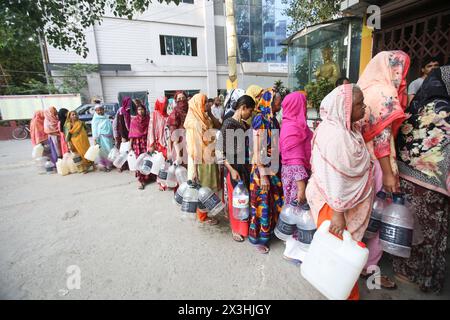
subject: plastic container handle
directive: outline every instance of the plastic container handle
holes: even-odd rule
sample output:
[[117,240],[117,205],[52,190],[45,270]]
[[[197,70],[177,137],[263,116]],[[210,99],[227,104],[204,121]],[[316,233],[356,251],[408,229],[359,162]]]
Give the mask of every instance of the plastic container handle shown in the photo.
[[[331,221],[329,220],[325,220],[321,225],[318,230],[318,232],[320,232],[324,234],[329,233],[329,229],[331,225]],[[343,235],[343,242],[348,243],[352,240],[351,233],[346,230],[344,230]],[[335,236],[334,233],[333,235]]]

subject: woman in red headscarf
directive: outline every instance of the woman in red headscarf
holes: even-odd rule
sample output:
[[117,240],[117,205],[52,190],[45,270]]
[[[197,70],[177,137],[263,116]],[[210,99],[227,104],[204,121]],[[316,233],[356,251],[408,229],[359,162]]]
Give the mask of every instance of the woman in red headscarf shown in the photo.
[[[165,97],[159,97],[155,103],[155,107],[153,112],[150,118],[147,140],[147,150],[151,153],[155,151],[161,152],[166,160],[168,157],[168,143],[169,135],[167,126],[167,122],[168,118],[167,109],[168,99]],[[160,190],[163,191],[167,188],[160,184]]]
[[[140,100],[136,99],[137,111],[137,115],[132,117],[130,122],[129,137],[131,143],[131,147],[137,157],[143,153],[147,152],[147,142],[148,130],[150,118],[145,107]],[[149,182],[155,178],[151,174],[147,175],[143,174],[136,170],[136,176],[139,182],[139,185],[138,189],[142,190],[145,188],[145,184]]]

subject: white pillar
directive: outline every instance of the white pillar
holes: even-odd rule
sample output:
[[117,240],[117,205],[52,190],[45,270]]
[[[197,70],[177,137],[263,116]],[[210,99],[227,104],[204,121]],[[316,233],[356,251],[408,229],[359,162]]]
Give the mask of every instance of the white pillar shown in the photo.
[[211,1],[203,0],[204,22],[204,47],[206,60],[205,62],[207,79],[206,77],[206,85],[207,93],[208,97],[217,97],[217,70],[216,59],[215,36],[215,27],[214,12],[213,5],[211,5]]

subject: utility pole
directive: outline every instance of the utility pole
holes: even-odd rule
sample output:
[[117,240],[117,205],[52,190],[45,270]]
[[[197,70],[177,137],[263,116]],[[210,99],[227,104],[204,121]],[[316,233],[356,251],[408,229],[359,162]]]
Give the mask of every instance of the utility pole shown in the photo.
[[237,44],[236,27],[234,11],[234,0],[225,0],[226,8],[226,22],[227,42],[228,70],[229,77],[227,81],[227,90],[236,89],[238,85],[237,76],[237,54],[236,56],[237,48]]
[[38,35],[39,44],[42,58],[42,60],[44,69],[46,80],[48,93],[51,94],[50,87],[50,80],[48,72],[47,63],[47,57],[46,53],[44,49],[44,45],[43,40],[41,36],[41,32],[39,30]]

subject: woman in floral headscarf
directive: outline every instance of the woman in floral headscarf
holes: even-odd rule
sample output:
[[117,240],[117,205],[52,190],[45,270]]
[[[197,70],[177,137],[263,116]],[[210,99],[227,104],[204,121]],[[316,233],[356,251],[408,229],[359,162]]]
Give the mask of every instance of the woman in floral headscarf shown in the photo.
[[397,278],[414,282],[424,291],[440,292],[444,285],[446,270],[446,255],[449,219],[450,173],[450,66],[447,65],[435,70],[425,79],[421,88],[406,111],[410,116],[401,126],[397,139],[398,161],[401,186],[415,210],[415,216],[423,231],[424,239],[422,243],[413,246],[411,255],[408,259],[393,257],[393,265]]
[[[168,100],[166,97],[159,97],[155,103],[155,107],[153,112],[150,118],[147,141],[147,148],[148,152],[152,153],[155,151],[161,152],[166,160],[168,159],[168,143],[170,138],[167,125],[168,116],[167,112]],[[162,191],[167,188],[160,184],[160,190]]]
[[[400,186],[397,166],[395,160],[396,156],[394,142],[401,124],[406,118],[404,111],[407,106],[406,76],[410,65],[410,58],[404,51],[385,51],[377,54],[368,64],[360,78],[358,84],[364,95],[364,101],[367,106],[367,110],[362,123],[362,133],[375,164],[375,177],[377,193],[382,188],[387,192],[400,192]],[[382,255],[382,251],[378,235],[368,241],[369,257],[365,270],[371,265],[377,265]],[[383,274],[381,278],[381,287],[388,289],[396,289],[396,284]],[[368,274],[364,270],[363,277]]]
[[268,243],[282,207],[284,199],[282,185],[280,177],[280,165],[278,147],[278,137],[273,130],[280,130],[278,122],[274,116],[272,110],[272,101],[274,94],[272,90],[265,90],[261,97],[254,117],[252,121],[254,150],[250,180],[250,198],[251,206],[249,236],[249,241],[256,246],[259,252],[264,253],[269,253]]

